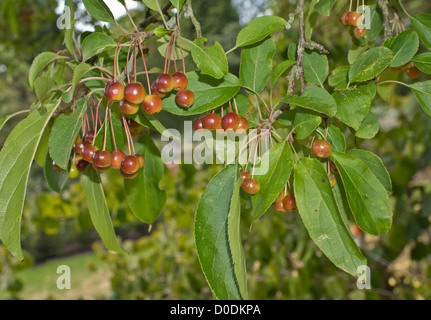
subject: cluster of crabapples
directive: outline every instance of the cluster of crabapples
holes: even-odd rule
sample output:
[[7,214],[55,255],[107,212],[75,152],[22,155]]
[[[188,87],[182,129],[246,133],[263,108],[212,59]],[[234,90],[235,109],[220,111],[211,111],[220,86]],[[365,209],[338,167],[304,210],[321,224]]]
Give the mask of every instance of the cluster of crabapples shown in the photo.
[[193,123],[193,128],[197,131],[202,129],[217,130],[221,129],[226,130],[233,130],[236,132],[247,131],[249,128],[249,124],[247,118],[241,117],[236,113],[231,111],[222,117],[215,113],[209,113],[202,117],[196,118]]
[[349,12],[343,12],[341,16],[340,17],[340,21],[343,25],[355,27],[353,29],[353,33],[355,37],[361,38],[365,36],[367,32],[367,30],[363,24],[363,18],[362,14],[356,11],[353,11]]

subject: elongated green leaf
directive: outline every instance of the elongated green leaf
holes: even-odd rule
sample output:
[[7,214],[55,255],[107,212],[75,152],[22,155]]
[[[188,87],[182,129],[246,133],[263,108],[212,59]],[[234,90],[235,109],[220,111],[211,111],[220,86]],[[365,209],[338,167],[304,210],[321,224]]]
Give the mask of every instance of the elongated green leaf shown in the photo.
[[229,229],[228,222],[235,222],[236,217],[229,217],[229,214],[233,214],[238,215],[237,208],[238,204],[232,202],[232,198],[236,203],[240,199],[234,194],[235,190],[238,192],[238,169],[237,165],[233,164],[226,167],[221,171],[210,181],[199,202],[196,214],[194,228],[195,242],[199,260],[204,274],[215,296],[220,300],[231,299],[241,299],[245,298],[245,294],[241,292],[243,280],[237,279],[237,273],[241,267],[240,265],[234,266],[234,262],[242,258],[231,256],[234,254],[240,254],[238,248],[240,244],[236,243],[233,251],[231,248],[231,241],[238,241],[238,237],[228,238],[232,233]]
[[83,77],[90,69],[90,65],[89,65],[85,63],[82,63],[75,67],[73,71],[74,71],[72,79],[72,85],[69,91],[65,92],[62,96],[62,100],[67,103],[71,102],[75,93],[75,89],[78,83]]
[[21,247],[20,237],[22,213],[30,168],[38,146],[41,137],[50,119],[52,114],[57,108],[60,102],[54,104],[50,104],[42,111],[36,110],[32,112],[14,128],[6,140],[0,153],[0,239],[3,243],[14,256],[20,260],[24,259]]
[[387,232],[391,226],[392,222],[392,217],[391,206],[389,201],[389,197],[386,190],[364,161],[354,156],[333,151],[330,158],[335,164],[341,176],[351,210],[359,227],[364,231],[373,235],[378,235]]
[[211,76],[217,79],[223,78],[228,72],[228,64],[226,55],[223,48],[220,43],[216,41],[214,45],[210,47],[205,47],[199,42],[195,40],[195,45],[193,45],[191,51],[193,60],[197,66],[201,70],[201,74],[206,74]]
[[410,87],[425,112],[430,116],[431,116],[431,80],[427,81],[414,83],[410,85]]
[[111,23],[115,23],[115,19],[112,13],[109,8],[105,3],[103,0],[83,0],[83,3],[85,7],[92,17],[100,21],[108,22]]
[[161,159],[160,152],[148,133],[147,133],[141,137],[135,145],[136,153],[142,154],[145,159],[145,164],[143,168],[141,168],[136,178],[132,179],[124,179],[124,185],[129,206],[132,211],[137,218],[146,223],[151,224],[158,218],[161,213],[166,201],[166,193],[158,187],[164,172],[164,165]]
[[254,92],[259,93],[264,89],[272,70],[273,61],[273,57],[276,51],[275,43],[270,36],[264,40],[251,46],[244,47],[242,51],[240,70],[240,80],[242,84],[252,89]]
[[412,61],[419,70],[425,73],[430,74],[431,74],[431,52],[427,52],[427,53],[420,54],[416,56],[412,59]]
[[[291,173],[293,166],[293,155],[289,145],[285,140],[275,145],[267,151],[268,155],[268,169],[265,175],[255,175],[254,178],[261,184],[261,189],[259,193],[252,198],[254,216],[253,220],[256,220],[266,212],[286,185]],[[263,158],[265,158],[264,154]]]
[[82,42],[82,48],[83,60],[84,62],[95,55],[103,52],[111,48],[116,47],[117,43],[110,37],[104,33],[98,32],[94,32],[85,38]]
[[83,190],[86,198],[91,219],[95,228],[107,249],[123,254],[127,253],[121,247],[116,237],[115,231],[113,227],[101,181],[99,174],[91,165],[88,165],[83,175],[82,182]]
[[292,66],[297,62],[293,60],[285,60],[277,65],[274,69],[271,78],[271,88],[275,88],[275,84],[279,77],[285,72]]
[[163,100],[163,110],[179,115],[191,115],[200,114],[219,107],[234,97],[238,92],[240,88],[240,82],[238,78],[231,74],[227,74],[223,79],[214,79],[213,77],[206,75],[202,75],[196,72],[187,72],[188,86],[187,88],[193,92],[195,96],[195,102],[190,108],[185,109],[178,106],[175,100],[175,95],[170,95]]
[[419,39],[418,35],[415,31],[411,29],[407,29],[394,38],[388,39],[384,44],[384,46],[392,50],[394,54],[394,57],[389,67],[398,67],[403,65],[410,61],[419,49]]
[[28,80],[29,85],[32,90],[34,87],[34,83],[37,77],[42,70],[48,65],[54,61],[58,59],[64,59],[67,57],[63,57],[53,52],[43,52],[38,55],[35,58],[32,63],[29,71]]
[[333,97],[325,90],[319,87],[311,86],[307,86],[304,92],[301,96],[287,96],[281,100],[292,105],[313,110],[317,112],[325,114],[332,117],[336,114],[337,110],[337,104]]
[[361,159],[370,169],[379,180],[389,195],[392,194],[392,184],[391,179],[389,173],[384,165],[382,160],[375,154],[369,151],[360,149],[354,149],[346,151],[348,154],[353,155]]
[[307,83],[317,85],[323,87],[323,84],[328,76],[329,72],[329,66],[327,56],[313,51],[312,53],[305,52],[303,62],[304,72],[304,76]]
[[279,30],[284,29],[287,23],[283,18],[275,16],[263,16],[255,19],[248,23],[248,25],[240,31],[237,37],[236,43],[236,47],[247,46],[258,42],[264,39],[269,35],[274,32]]
[[295,115],[294,125],[294,131],[296,135],[295,138],[298,139],[304,139],[308,137],[320,124],[322,120],[318,114],[313,111],[308,110],[304,109],[298,109]]
[[371,49],[360,56],[358,58],[352,65],[349,71],[349,83],[368,81],[378,75],[382,72],[389,66],[393,59],[393,51],[385,47],[377,47],[372,49]]
[[51,132],[49,142],[49,152],[52,159],[59,167],[66,170],[68,165],[72,147],[76,140],[78,133],[82,126],[83,117],[87,109],[86,99],[79,100],[78,106],[74,113],[69,116],[62,114],[58,116],[54,122]]
[[337,112],[336,117],[344,123],[349,126],[356,130],[358,130],[361,124],[365,118],[369,111],[371,106],[371,100],[370,96],[360,89],[356,88],[355,89],[351,89],[334,92],[332,95],[335,100],[337,104]]
[[305,226],[311,238],[327,257],[339,268],[352,275],[357,275],[357,269],[359,266],[366,265],[366,260],[361,253],[343,221],[334,198],[327,174],[321,163],[317,159],[305,158],[296,163],[294,171],[294,188],[298,211]]
[[413,27],[427,48],[431,50],[431,14],[417,14],[419,15],[411,16],[410,18],[411,24],[412,22]]
[[13,114],[8,115],[2,118],[0,118],[0,131],[7,122],[8,121],[15,116],[18,115],[30,112],[27,110],[21,110],[23,111],[19,111]]

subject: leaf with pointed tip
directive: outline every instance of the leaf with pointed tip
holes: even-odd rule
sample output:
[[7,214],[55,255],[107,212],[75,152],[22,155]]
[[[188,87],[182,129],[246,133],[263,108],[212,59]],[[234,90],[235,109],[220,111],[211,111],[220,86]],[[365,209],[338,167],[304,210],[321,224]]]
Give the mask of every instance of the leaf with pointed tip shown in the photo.
[[23,253],[21,247],[20,237],[22,214],[29,173],[40,139],[53,113],[59,105],[60,101],[55,104],[50,104],[46,105],[46,109],[33,111],[13,129],[3,146],[0,153],[0,239],[10,252],[19,260],[23,260]]
[[103,0],[83,0],[83,3],[85,7],[92,17],[100,21],[112,23],[115,23],[115,19],[114,16],[108,7]]
[[205,47],[195,41],[194,45],[192,47],[191,51],[193,60],[198,68],[201,70],[201,74],[206,74],[211,76],[217,79],[221,79],[229,72],[227,58],[224,50],[220,43],[216,41],[214,45],[210,47]]
[[368,94],[364,93],[361,89],[356,88],[354,89],[350,89],[338,91],[334,92],[332,95],[336,102],[337,106],[337,112],[336,117],[344,123],[349,126],[356,130],[358,130],[361,124],[365,118],[369,111],[371,106],[371,99]]
[[95,228],[107,249],[114,251],[118,253],[126,254],[126,252],[120,245],[116,237],[115,231],[113,227],[101,181],[99,174],[91,165],[88,165],[82,178],[82,184],[84,193],[86,198],[91,219]]
[[360,82],[366,81],[371,79],[383,72],[391,63],[393,59],[393,51],[385,47],[377,47],[372,49],[371,49],[359,56],[356,60],[351,66],[349,73],[349,83]]
[[273,70],[271,78],[271,88],[275,88],[275,84],[279,77],[285,72],[292,66],[297,62],[293,60],[285,60],[277,65]]
[[100,54],[111,48],[115,48],[117,44],[113,39],[104,33],[98,32],[94,32],[86,37],[82,42],[82,48],[83,60],[84,62],[95,55]]
[[294,171],[294,185],[295,197],[299,213],[304,224],[310,236],[322,252],[339,268],[352,275],[357,276],[357,268],[362,265],[366,265],[366,260],[361,253],[349,231],[344,223],[337,206],[327,174],[323,166],[318,160],[309,158],[304,158],[296,163]]
[[392,213],[388,195],[386,190],[378,179],[364,161],[355,156],[333,151],[329,159],[334,162],[341,176],[346,193],[349,205],[358,225],[363,231],[373,235],[378,235],[387,232],[392,224]]
[[427,53],[420,54],[416,56],[412,59],[412,61],[419,70],[425,73],[430,74],[431,74],[431,52],[427,52]]
[[43,52],[41,53],[35,57],[30,67],[28,78],[28,82],[31,89],[35,88],[34,87],[34,83],[38,76],[41,71],[48,65],[54,61],[60,59],[66,59],[66,57],[62,56],[59,55],[53,52]]
[[414,16],[410,16],[410,20],[412,24],[413,27],[418,34],[422,41],[428,49],[431,49],[431,14],[419,14]]
[[336,114],[337,110],[337,104],[333,97],[325,90],[319,87],[311,86],[307,86],[303,94],[299,96],[286,96],[281,100],[291,105],[300,107],[312,110],[321,113],[325,114],[332,117]]
[[264,39],[273,32],[278,31],[284,29],[287,23],[283,18],[276,16],[263,16],[255,19],[248,23],[238,34],[235,48],[239,47],[246,46],[256,43]]
[[365,117],[358,130],[355,131],[355,136],[362,139],[371,139],[375,137],[379,130],[379,122],[377,117],[371,112],[369,112],[366,117]]
[[425,112],[430,116],[431,116],[431,80],[427,80],[429,81],[413,83],[409,85],[420,104]]
[[407,29],[401,33],[397,36],[393,38],[388,39],[383,45],[393,51],[394,57],[389,67],[399,67],[409,62],[417,52],[419,48],[419,39],[418,35],[415,31],[411,29]]
[[293,125],[295,134],[295,139],[304,139],[314,132],[314,131],[320,124],[322,120],[319,114],[318,114],[313,111],[305,109],[298,109],[295,115],[295,119]]

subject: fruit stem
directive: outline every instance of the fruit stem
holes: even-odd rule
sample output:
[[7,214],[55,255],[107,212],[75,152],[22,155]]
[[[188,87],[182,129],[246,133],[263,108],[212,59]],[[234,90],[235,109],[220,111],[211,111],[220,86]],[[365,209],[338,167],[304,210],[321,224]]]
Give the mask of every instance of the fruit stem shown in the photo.
[[148,94],[151,94],[151,86],[146,62],[142,46],[140,42],[138,42],[138,43],[140,50],[143,61],[144,66],[145,70],[145,72],[147,80],[148,90]]
[[113,125],[112,118],[112,108],[109,108],[109,114],[110,126],[113,140],[115,151],[119,150],[117,148],[117,146],[115,136]]
[[105,115],[104,126],[105,124],[104,136],[103,149],[101,150],[105,150],[106,148],[107,132],[107,125],[108,127],[107,119],[108,113],[110,109],[111,105],[111,102],[109,102],[107,106],[107,109],[105,111]]
[[119,50],[118,50],[120,46],[121,42],[125,36],[132,35],[132,33],[125,33],[120,39],[117,44],[116,49],[114,55],[114,82],[116,82],[116,78],[117,74],[116,73],[118,67],[119,69],[119,63],[118,58],[119,54]]
[[178,39],[177,39],[180,50],[183,66],[183,73],[186,74],[185,61],[183,52],[181,44],[181,36],[180,34]]

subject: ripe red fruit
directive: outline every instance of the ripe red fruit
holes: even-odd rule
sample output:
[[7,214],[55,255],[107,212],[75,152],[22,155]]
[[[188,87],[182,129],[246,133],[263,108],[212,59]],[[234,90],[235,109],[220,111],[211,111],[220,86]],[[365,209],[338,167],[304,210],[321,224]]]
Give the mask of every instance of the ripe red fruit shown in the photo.
[[284,207],[283,202],[280,202],[275,204],[275,209],[279,212],[287,212],[285,208]]
[[252,178],[250,178],[245,180],[244,180],[242,184],[243,190],[247,193],[253,195],[257,194],[260,190],[260,183],[256,180]]
[[145,163],[145,157],[144,159],[143,155],[139,154],[135,154],[135,157],[137,157],[139,161],[140,165],[140,168],[144,167]]
[[144,88],[141,84],[137,83],[130,83],[125,87],[124,92],[124,98],[128,101],[135,104],[140,104],[144,100],[146,93]]
[[143,110],[148,114],[154,114],[160,112],[162,109],[163,105],[162,101],[160,97],[156,95],[147,95],[142,103]]
[[139,170],[140,166],[140,162],[138,158],[135,156],[130,155],[123,158],[120,169],[125,173],[127,174],[131,174],[135,173]]
[[156,80],[157,89],[162,93],[166,93],[171,91],[174,89],[175,83],[174,78],[169,74],[161,74]]
[[110,167],[112,162],[112,157],[110,152],[103,150],[98,150],[94,153],[92,162],[94,167],[95,166],[102,168]]
[[151,93],[152,95],[156,95],[161,98],[164,98],[167,94],[168,93],[163,93],[158,90],[157,83],[154,81],[151,85]]
[[123,151],[119,150],[113,150],[115,151],[111,151],[111,156],[112,160],[111,164],[111,168],[115,169],[119,169],[121,166],[122,161],[126,155],[125,154]]
[[236,130],[238,127],[240,122],[240,118],[239,117],[236,113],[232,112],[228,112],[222,119],[222,128],[226,130],[229,129],[231,129]]
[[80,155],[82,154],[84,147],[85,146],[83,141],[79,139],[77,140],[76,140],[74,145],[73,146],[73,151],[76,153],[74,154]]
[[297,207],[296,201],[294,195],[286,195],[283,200],[283,207],[284,207],[286,211],[294,211],[298,208]]
[[193,127],[195,131],[197,131],[203,129],[203,118],[196,118],[193,123]]
[[117,82],[115,82],[113,83],[107,84],[105,87],[105,97],[110,101],[119,101],[123,100],[124,96],[124,92],[125,88],[124,87],[121,83]]
[[340,17],[340,21],[343,25],[347,25],[346,16],[347,18],[348,12],[343,12]]
[[246,131],[249,129],[249,125],[248,120],[242,117],[240,117],[239,120],[239,124],[236,130],[235,131],[235,132],[239,132]]
[[365,36],[367,32],[367,29],[364,27],[360,27],[362,28],[355,28],[353,29],[353,33],[356,37],[361,38]]
[[177,72],[172,75],[172,76],[174,80],[174,90],[177,91],[185,90],[188,84],[188,80],[185,74],[180,72]]
[[121,169],[119,171],[121,176],[124,178],[129,179],[133,179],[138,175],[139,171],[137,171],[134,173],[130,174],[126,173]]
[[241,181],[241,182],[245,182],[244,181],[251,178],[251,173],[247,171],[242,171],[240,175]]
[[210,114],[205,115],[203,119],[203,128],[208,129],[217,129],[221,128],[221,120],[220,116],[214,113],[210,113]]
[[195,97],[193,92],[189,90],[185,89],[184,90],[178,91],[176,95],[176,102],[182,107],[188,108],[192,106],[195,100]]
[[130,115],[136,114],[139,110],[139,104],[132,103],[126,100],[121,100],[119,106],[120,104],[120,109],[122,113]]
[[84,145],[91,144],[92,144],[95,136],[95,132],[93,131],[88,131],[84,136],[82,140],[84,144]]
[[90,163],[92,163],[93,157],[95,153],[98,149],[98,148],[90,144],[87,144],[84,148],[82,155],[84,160]]
[[361,13],[354,11],[353,12],[349,12],[346,17],[346,21],[347,25],[351,26],[358,27],[362,25],[362,17]]
[[77,170],[80,172],[84,172],[86,168],[89,163],[90,162],[85,161],[84,159],[80,159],[76,164]]
[[416,67],[412,67],[406,70],[406,72],[407,76],[411,79],[416,79],[421,75],[421,71]]
[[332,148],[330,143],[328,141],[324,140],[316,140],[313,144],[312,148],[313,152],[317,157],[322,158],[328,158],[332,152]]

